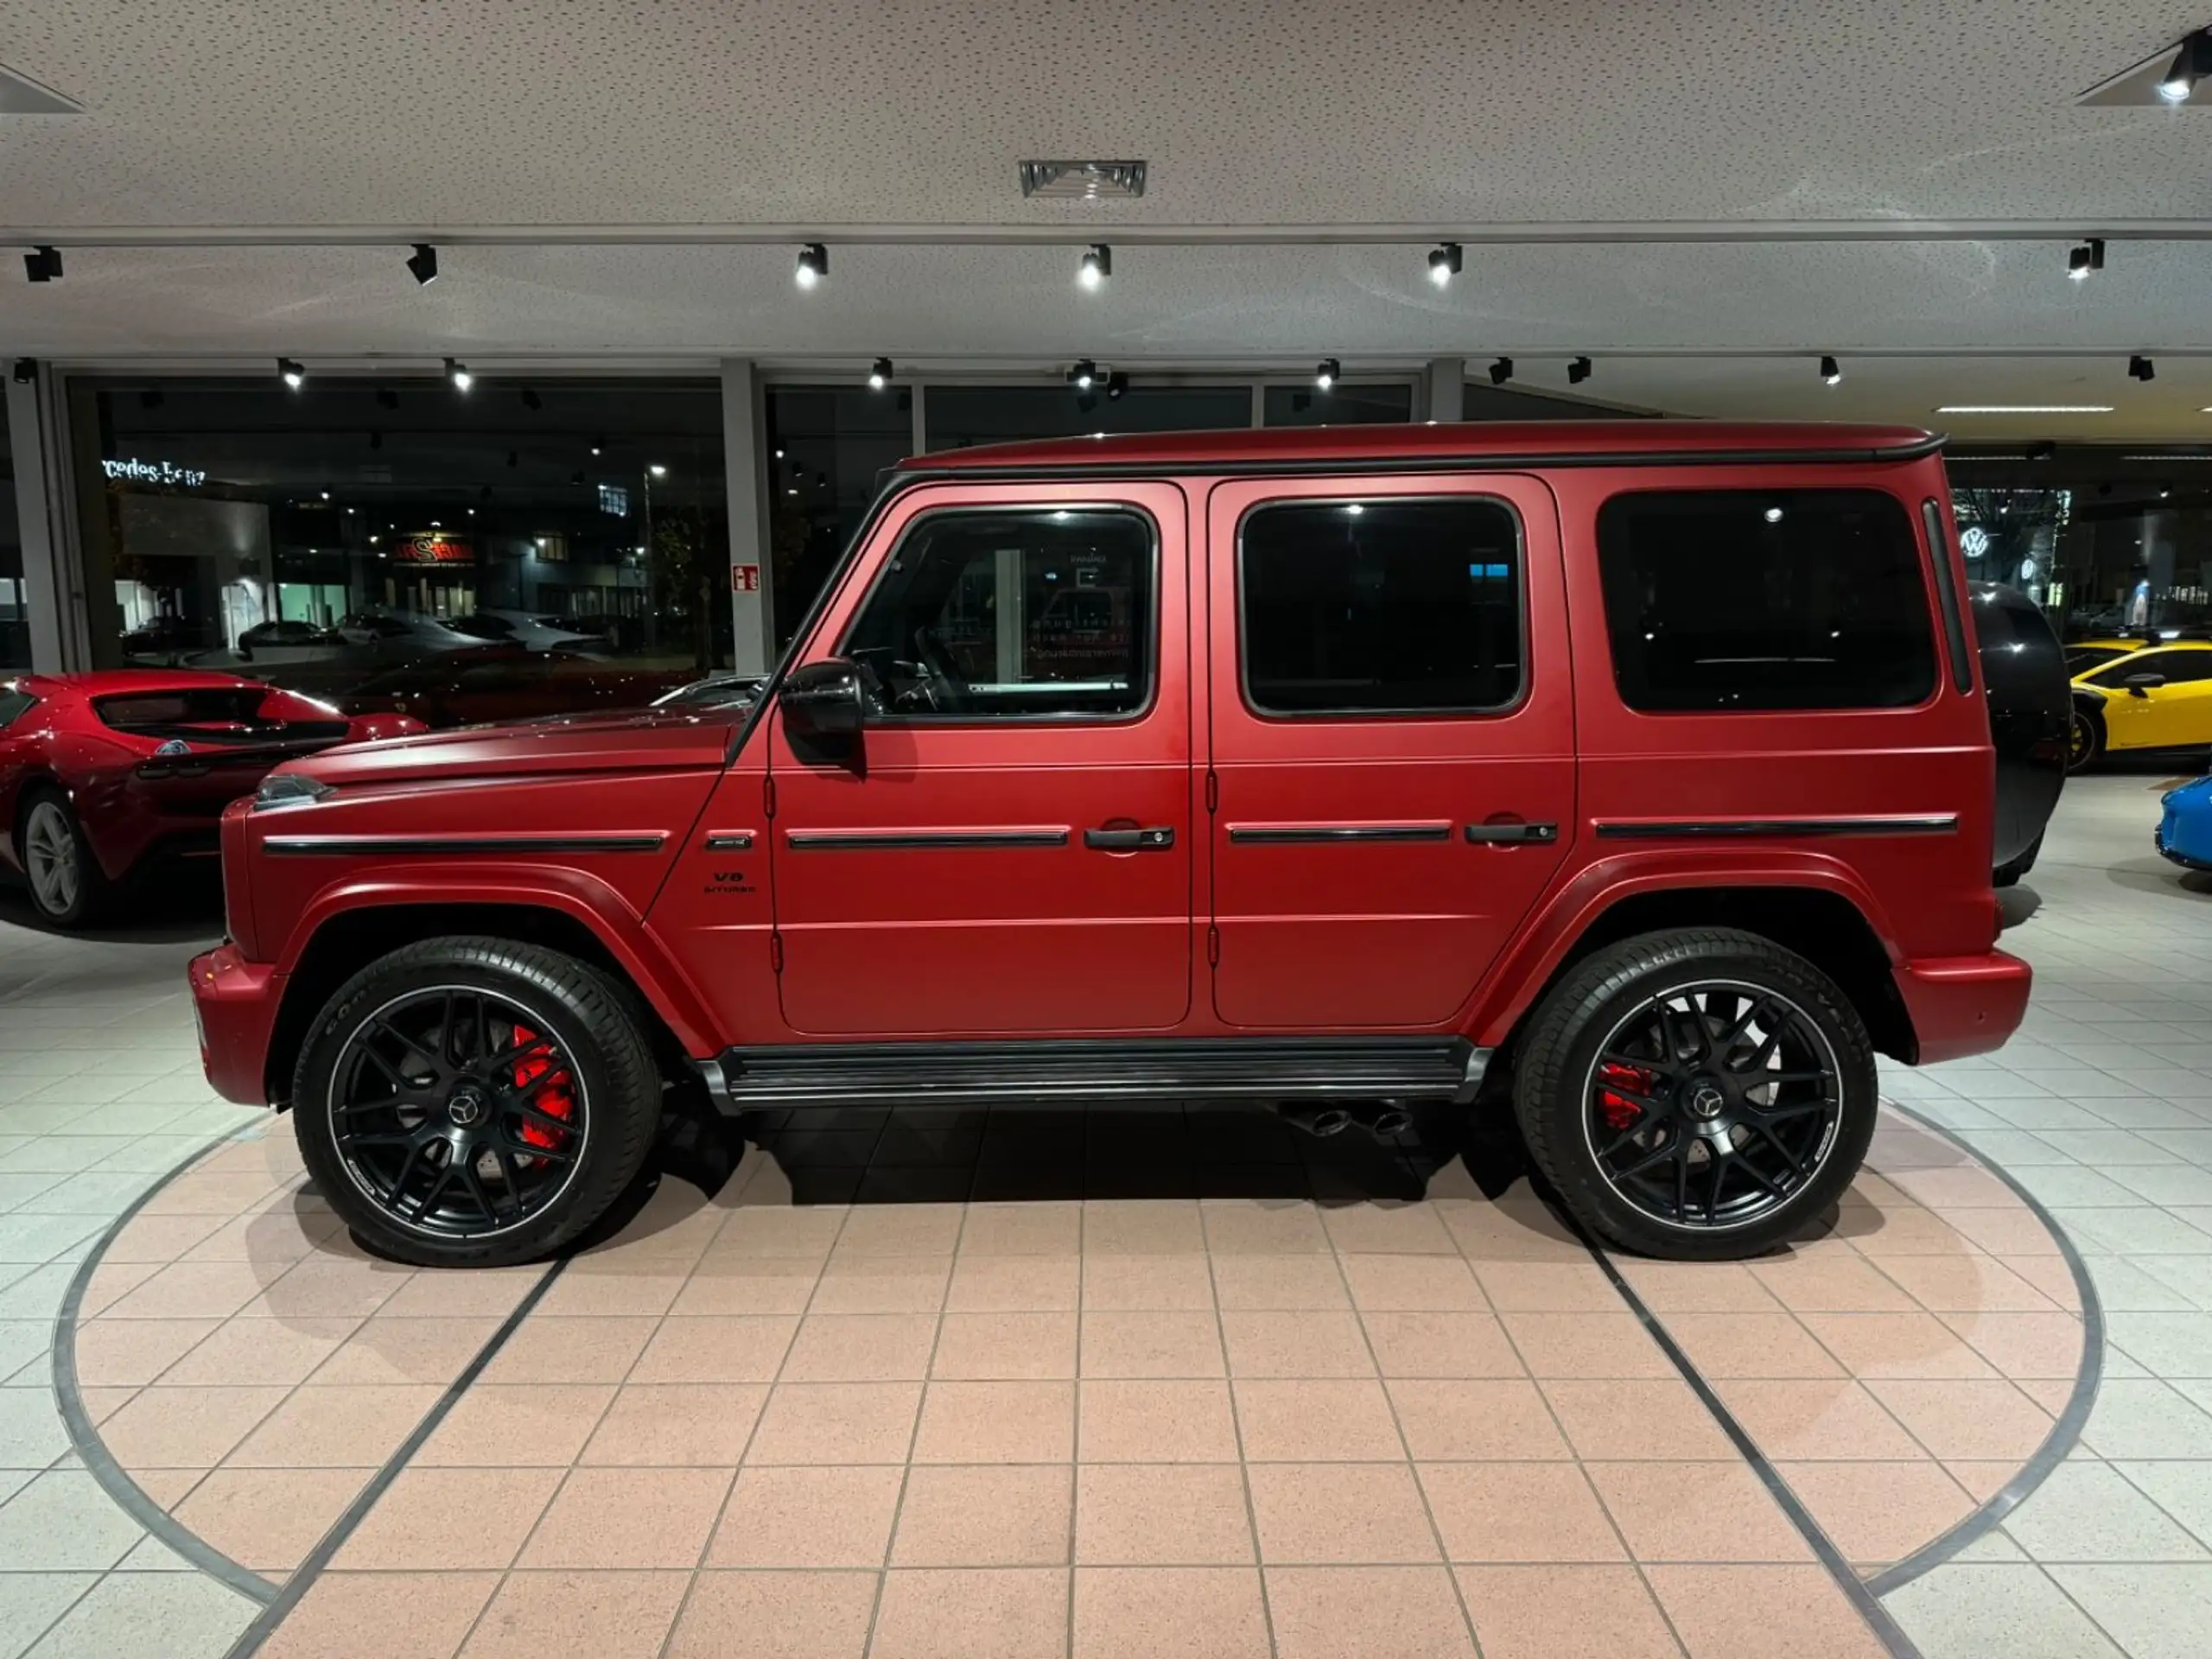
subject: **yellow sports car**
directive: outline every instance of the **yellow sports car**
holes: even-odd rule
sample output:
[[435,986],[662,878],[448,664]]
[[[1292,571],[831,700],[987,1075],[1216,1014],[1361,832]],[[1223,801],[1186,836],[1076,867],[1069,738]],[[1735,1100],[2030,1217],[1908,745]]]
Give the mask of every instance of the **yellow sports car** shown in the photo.
[[[2106,753],[2195,750],[2199,759],[2212,747],[2212,640],[2177,639],[2148,645],[2137,642],[2124,654],[2102,658],[2071,680],[2074,706],[2069,746],[2069,770],[2078,770]],[[2069,647],[2069,667],[2075,652],[2099,651],[2128,641],[2097,641]]]

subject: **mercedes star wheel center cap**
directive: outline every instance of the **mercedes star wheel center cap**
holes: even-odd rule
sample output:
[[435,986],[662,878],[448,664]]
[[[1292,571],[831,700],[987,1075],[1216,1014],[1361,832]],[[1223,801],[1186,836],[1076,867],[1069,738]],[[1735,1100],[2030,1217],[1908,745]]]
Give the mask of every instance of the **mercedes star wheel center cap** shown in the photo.
[[1722,1090],[1713,1084],[1708,1083],[1697,1085],[1689,1096],[1688,1107],[1693,1116],[1701,1119],[1711,1119],[1719,1116],[1726,1103]]
[[481,1092],[471,1088],[463,1088],[455,1090],[449,1097],[448,1109],[449,1118],[454,1124],[465,1127],[475,1123],[482,1115],[485,1103]]

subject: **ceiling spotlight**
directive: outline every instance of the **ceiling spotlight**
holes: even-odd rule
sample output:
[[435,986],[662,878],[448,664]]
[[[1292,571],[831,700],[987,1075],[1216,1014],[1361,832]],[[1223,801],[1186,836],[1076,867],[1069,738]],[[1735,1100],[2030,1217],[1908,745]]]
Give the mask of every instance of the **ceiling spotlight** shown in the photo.
[[1322,359],[1317,366],[1315,378],[1317,386],[1324,391],[1330,390],[1341,375],[1340,361],[1334,358]]
[[810,243],[803,246],[798,254],[795,276],[798,284],[804,289],[810,289],[826,277],[829,264],[826,245],[817,243]]
[[473,385],[474,377],[464,365],[454,358],[448,357],[444,359],[444,372],[456,390],[464,392],[467,391]]
[[647,471],[652,478],[661,479],[667,475],[669,469],[664,464],[655,463],[649,465]]
[[64,273],[60,251],[53,246],[41,245],[24,256],[28,280],[35,284],[60,280]]
[[601,454],[607,441],[603,434],[595,437],[589,448],[589,453],[595,457]]
[[2105,262],[2105,240],[2101,238],[2090,238],[2069,250],[2067,274],[2070,279],[2077,282],[2085,280],[2092,272],[2103,270]]
[[1109,401],[1118,401],[1126,394],[1129,386],[1129,377],[1125,372],[1115,371],[1108,375],[1105,385],[1106,395]]
[[1111,248],[1103,243],[1089,246],[1081,257],[1078,272],[1078,281],[1081,286],[1092,289],[1100,288],[1112,273]]
[[1823,354],[1820,359],[1819,371],[1823,384],[1833,386],[1840,383],[1843,377],[1837,359],[1834,356]]
[[1503,385],[1513,378],[1515,368],[1513,359],[1509,357],[1502,356],[1492,361],[1488,372],[1491,383],[1494,385]]
[[34,359],[25,357],[16,359],[12,365],[11,378],[14,383],[19,385],[31,384],[36,378],[36,364]]
[[281,357],[277,360],[277,367],[280,377],[287,386],[296,391],[302,387],[307,374],[302,365],[296,360]]
[[1591,359],[1586,356],[1579,356],[1570,360],[1567,370],[1567,378],[1570,384],[1580,384],[1591,377],[1593,365]]
[[2171,104],[2189,100],[2201,78],[2212,71],[2212,31],[2200,29],[2181,41],[2171,67],[2157,86],[2159,97]]
[[1097,369],[1095,361],[1087,358],[1075,362],[1067,372],[1065,378],[1068,383],[1081,391],[1089,391],[1097,378]]
[[1440,288],[1448,285],[1452,277],[1460,273],[1463,267],[1463,251],[1460,245],[1455,242],[1444,242],[1434,248],[1427,257],[1430,281]]
[[419,285],[428,285],[437,278],[439,273],[436,251],[430,244],[414,244],[411,255],[405,262],[406,268]]
[[524,387],[520,394],[521,401],[525,408],[533,411],[540,410],[543,406],[542,397],[534,388]]
[[2151,356],[2141,354],[2131,355],[2128,362],[2127,372],[2130,377],[2140,382],[2149,382],[2155,378],[2155,367]]
[[872,363],[868,376],[868,384],[871,389],[880,391],[887,386],[893,375],[893,365],[891,359],[887,357],[880,357]]

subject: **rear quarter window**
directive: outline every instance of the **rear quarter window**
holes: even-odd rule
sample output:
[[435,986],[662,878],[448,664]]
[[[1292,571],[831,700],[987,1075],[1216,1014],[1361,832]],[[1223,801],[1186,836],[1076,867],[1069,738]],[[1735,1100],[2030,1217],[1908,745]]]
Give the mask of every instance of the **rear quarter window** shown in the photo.
[[0,732],[7,729],[36,704],[37,700],[26,693],[10,687],[0,687]]
[[1881,491],[1844,489],[1627,493],[1610,499],[1598,514],[1599,556],[1616,684],[1628,708],[1654,714],[1890,709],[1922,703],[1935,690],[1936,665],[1923,559],[1905,505]]

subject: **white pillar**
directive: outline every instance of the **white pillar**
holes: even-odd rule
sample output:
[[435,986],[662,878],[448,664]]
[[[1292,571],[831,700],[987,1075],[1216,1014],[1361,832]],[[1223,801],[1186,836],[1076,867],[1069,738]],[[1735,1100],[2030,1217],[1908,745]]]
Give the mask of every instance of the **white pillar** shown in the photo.
[[1426,419],[1437,422],[1457,422],[1462,418],[1465,362],[1463,357],[1430,359],[1425,366],[1422,382]]
[[775,630],[768,465],[764,389],[754,361],[732,359],[721,363],[730,568],[730,594],[734,620],[734,668],[738,674],[765,674],[780,654]]

